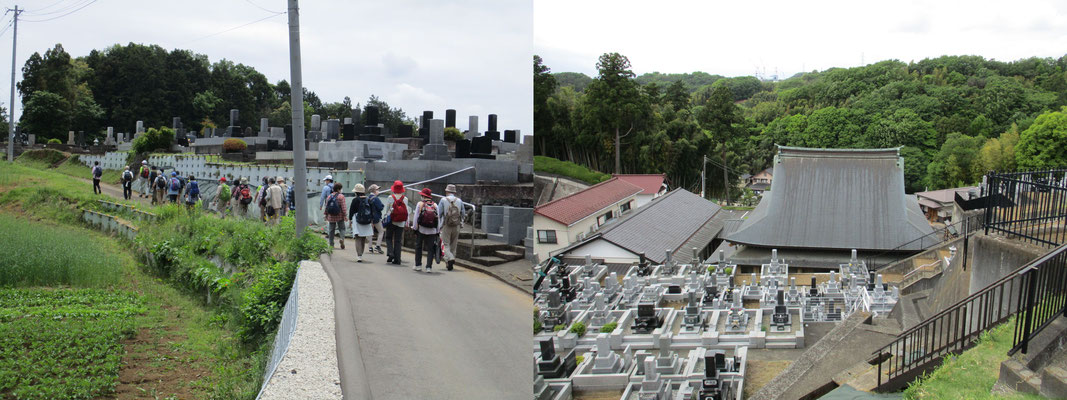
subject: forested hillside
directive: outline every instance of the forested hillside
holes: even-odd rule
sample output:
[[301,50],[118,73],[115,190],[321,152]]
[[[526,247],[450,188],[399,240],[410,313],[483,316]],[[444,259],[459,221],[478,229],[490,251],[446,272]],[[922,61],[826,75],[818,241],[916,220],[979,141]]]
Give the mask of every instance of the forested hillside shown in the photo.
[[[239,126],[259,127],[259,118],[269,117],[271,126],[283,126],[291,122],[290,86],[284,79],[273,84],[255,68],[223,59],[213,63],[204,55],[178,49],[168,51],[159,46],[130,43],[92,51],[84,57],[71,57],[59,43],[42,54],[34,52],[22,68],[23,80],[17,83],[23,111],[18,125],[23,132],[36,134],[38,140],[55,138],[66,141],[68,130],[84,130],[90,138],[101,137],[106,126],[114,126],[117,132],[132,132],[137,120],[144,121],[145,126],[171,126],[173,117],[180,117],[186,129],[197,131],[204,127],[224,127],[229,125],[229,109],[239,109]],[[327,118],[345,118],[354,106],[348,96],[339,102],[324,103],[316,94],[304,87],[305,124],[314,113]],[[402,110],[394,108],[372,95],[364,105],[379,106],[382,122],[395,131],[398,124],[410,122]]]
[[725,163],[733,182],[742,173],[754,173],[771,165],[776,145],[813,147],[877,148],[902,146],[908,192],[976,183],[985,172],[993,169],[1038,168],[1067,165],[1067,58],[1034,58],[1005,62],[974,56],[946,56],[909,63],[892,60],[854,68],[839,68],[803,73],[775,83],[751,77],[727,78],[706,73],[634,75],[627,57],[614,52],[599,57],[597,78],[567,72],[561,80],[535,55],[535,154],[576,162],[602,172],[616,172],[615,148],[618,135],[620,173],[667,173],[674,186],[699,190],[702,155],[708,156],[708,191],[721,195],[723,183],[721,164]]

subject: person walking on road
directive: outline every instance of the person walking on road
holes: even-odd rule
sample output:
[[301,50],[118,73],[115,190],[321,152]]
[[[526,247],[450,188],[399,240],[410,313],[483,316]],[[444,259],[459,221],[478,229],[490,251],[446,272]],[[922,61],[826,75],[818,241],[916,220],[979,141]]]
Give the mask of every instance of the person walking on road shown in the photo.
[[241,178],[239,185],[235,186],[230,196],[236,200],[235,212],[237,217],[242,218],[247,216],[249,206],[253,201],[253,197],[251,188],[248,184],[247,178]]
[[182,186],[181,181],[178,177],[177,171],[171,172],[171,177],[167,186],[167,195],[171,203],[177,203],[180,194],[182,190]]
[[415,217],[411,224],[411,228],[416,231],[415,252],[415,265],[414,269],[417,270],[421,267],[422,251],[425,247],[426,253],[426,261],[425,272],[430,272],[437,254],[440,250],[437,244],[439,219],[438,206],[433,202],[431,188],[424,188],[420,193],[423,201],[418,203],[414,212]]
[[191,210],[201,198],[200,190],[199,185],[194,176],[190,175],[188,178],[188,182],[187,186],[185,190],[185,202],[187,209]]
[[265,213],[268,219],[268,225],[276,224],[282,213],[282,209],[284,202],[285,193],[274,177],[268,179],[269,186],[266,188],[264,197],[266,205],[266,209]]
[[372,211],[373,207],[365,193],[365,187],[361,184],[356,184],[354,190],[355,196],[349,208],[348,217],[350,221],[350,226],[353,233],[355,247],[357,254],[357,262],[362,262],[362,257],[368,238],[373,236],[373,225],[374,220]]
[[376,232],[371,238],[368,246],[372,253],[385,254],[381,246],[382,240],[385,236],[384,226],[382,224],[382,213],[384,205],[379,197],[379,188],[376,184],[372,184],[368,189],[368,197],[371,208],[373,222],[372,227]]
[[103,171],[100,165],[99,161],[94,161],[94,165],[91,170],[93,187],[94,194],[101,194],[102,190],[100,186],[100,183],[102,176]]
[[132,196],[132,187],[134,179],[134,174],[130,170],[129,166],[126,166],[122,174],[121,178],[123,190],[123,196],[125,200],[130,200]]
[[146,195],[152,199],[151,204],[157,204],[156,194],[156,190],[157,178],[159,177],[159,173],[157,170],[149,168],[150,172],[148,181],[146,189]]
[[231,189],[226,183],[227,182],[226,177],[221,177],[219,180],[218,186],[212,203],[215,210],[219,213],[221,218],[225,218],[230,208],[230,201],[232,196]]
[[138,172],[138,180],[141,193],[138,194],[142,198],[148,198],[152,192],[153,173],[146,160],[142,160],[140,168]]
[[441,199],[438,208],[440,216],[439,228],[443,251],[443,260],[446,264],[447,270],[453,270],[455,259],[455,255],[460,231],[463,227],[463,216],[466,215],[464,203],[456,194],[456,186],[453,184],[448,184],[445,190],[446,196]]
[[267,206],[266,197],[266,189],[269,187],[268,178],[264,177],[261,184],[257,189],[255,197],[255,201],[259,208],[259,222],[265,222],[267,218],[266,211]]
[[276,180],[277,185],[280,187],[282,195],[282,203],[281,207],[277,211],[280,217],[285,216],[289,207],[289,185],[287,185],[284,177],[278,176]]
[[322,180],[326,183],[323,187],[322,192],[320,196],[320,212],[323,208],[326,200],[328,196],[332,193],[334,181],[333,180],[332,175],[326,175]]
[[332,193],[328,196],[324,206],[324,217],[328,224],[328,240],[332,249],[334,242],[334,237],[335,231],[339,233],[340,248],[345,250],[344,237],[345,223],[348,219],[348,215],[345,212],[346,208],[344,195],[341,192],[342,184],[336,183],[333,187]]
[[152,204],[157,205],[162,205],[165,199],[166,189],[168,185],[168,181],[165,176],[164,171],[161,169],[155,173],[155,177],[153,187],[153,197]]
[[[386,229],[387,241],[387,262],[396,265],[401,265],[401,258],[404,228],[409,218],[407,202],[402,181],[396,180],[390,188],[392,192],[384,205],[384,209],[389,210],[383,220],[383,225]],[[417,270],[417,266],[412,268]]]

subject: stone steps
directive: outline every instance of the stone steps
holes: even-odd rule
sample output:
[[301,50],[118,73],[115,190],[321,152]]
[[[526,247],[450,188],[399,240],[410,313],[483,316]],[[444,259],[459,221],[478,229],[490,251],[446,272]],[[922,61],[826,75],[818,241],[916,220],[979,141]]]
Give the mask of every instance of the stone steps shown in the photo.
[[498,250],[494,252],[494,256],[509,261],[513,261],[522,259],[525,255],[525,251],[521,252],[509,250]]
[[502,264],[508,262],[508,260],[499,257],[493,256],[480,256],[478,257],[474,257],[468,260],[480,265],[485,266],[490,266]]

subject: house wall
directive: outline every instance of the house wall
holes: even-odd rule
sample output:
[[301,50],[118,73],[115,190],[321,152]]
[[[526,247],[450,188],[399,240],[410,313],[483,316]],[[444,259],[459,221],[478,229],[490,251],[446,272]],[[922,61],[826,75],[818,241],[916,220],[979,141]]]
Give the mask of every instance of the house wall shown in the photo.
[[[636,204],[635,196],[629,196],[610,206],[596,212],[569,226],[564,225],[558,222],[536,213],[534,219],[534,250],[539,260],[544,260],[553,252],[583,239],[588,235],[594,232],[602,226],[598,222],[599,217],[610,211],[614,217],[606,225],[616,221],[622,216],[621,205],[633,201],[631,204]],[[546,244],[538,243],[538,230],[556,230],[557,244]]]
[[605,240],[598,239],[591,242],[571,250],[565,254],[571,258],[584,259],[585,255],[590,255],[594,259],[602,259],[604,263],[631,263],[639,261],[638,255],[615,245]]

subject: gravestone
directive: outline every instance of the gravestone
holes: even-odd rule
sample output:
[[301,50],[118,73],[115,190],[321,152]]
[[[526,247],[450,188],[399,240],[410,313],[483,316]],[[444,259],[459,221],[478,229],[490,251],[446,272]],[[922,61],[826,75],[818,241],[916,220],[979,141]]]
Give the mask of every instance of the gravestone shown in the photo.
[[424,111],[420,120],[419,136],[426,141],[429,135],[430,125],[433,118],[433,111]]
[[492,141],[490,137],[486,136],[479,136],[471,139],[470,154],[470,158],[493,159],[497,158],[492,154]]
[[260,129],[258,133],[259,137],[270,137],[269,118],[261,118],[260,123]]
[[243,137],[251,137],[255,134],[254,133],[251,127],[245,127],[243,134]]
[[409,124],[401,124],[397,132],[396,137],[399,138],[408,138],[412,137],[414,130],[414,126]]
[[326,121],[326,140],[340,140],[340,120],[336,119],[330,119]]
[[104,144],[109,146],[118,144],[116,142],[114,128],[109,126],[110,127],[107,127],[106,135]]
[[[352,123],[347,123],[342,126],[342,140],[348,141],[356,139],[355,127]],[[351,118],[346,118],[347,121],[351,121]]]
[[374,106],[366,106],[366,126],[376,126],[380,123],[379,118],[379,111],[378,107]]
[[283,128],[284,142],[282,149],[293,151],[293,138],[292,125],[288,124]]
[[29,134],[28,133],[27,138],[28,145],[32,146],[36,144],[36,139],[35,134]]
[[305,140],[312,142],[318,141],[320,134],[322,126],[321,116],[314,114],[311,118],[311,124],[305,136]]
[[500,133],[497,129],[497,114],[489,114],[488,125],[488,129],[485,133],[485,136],[489,137],[492,140],[496,140],[496,141],[500,140]]
[[270,137],[272,138],[279,139],[283,139],[285,136],[284,132],[284,128],[278,127],[271,127],[270,130]]
[[172,120],[172,129],[174,129],[176,136],[177,137],[184,136],[183,125],[180,117],[173,117]]
[[67,144],[70,145],[76,145],[75,136],[75,132],[73,131],[68,131],[68,139]]
[[351,110],[351,112],[352,124],[357,126],[362,126],[361,114],[361,110],[357,108]]
[[383,128],[380,126],[379,115],[379,109],[375,106],[367,106],[365,114],[366,124],[363,128],[358,140],[375,141],[384,142]]
[[469,140],[479,135],[478,126],[478,116],[474,115],[469,116],[469,122],[468,129],[464,137]]
[[444,121],[439,119],[431,119],[429,126],[429,144],[424,145],[422,150],[423,152],[419,159],[422,160],[428,160],[449,161],[453,158],[449,154],[447,145],[444,144]]
[[504,136],[503,141],[509,143],[517,143],[517,132],[514,130],[505,130],[504,132]]
[[471,141],[467,139],[457,140],[455,146],[455,158],[470,158],[471,150]]
[[134,138],[136,138],[140,136],[145,133],[145,129],[143,121],[136,121]]
[[446,109],[445,127],[456,127],[456,110],[452,109]]
[[538,362],[537,371],[540,375],[547,379],[562,378],[568,376],[577,367],[576,357],[573,350],[564,357],[561,357],[555,352],[553,338],[539,340],[539,345],[541,352],[541,356]]
[[78,131],[77,138],[77,143],[76,143],[78,147],[86,147],[87,143],[86,143],[84,131]]

